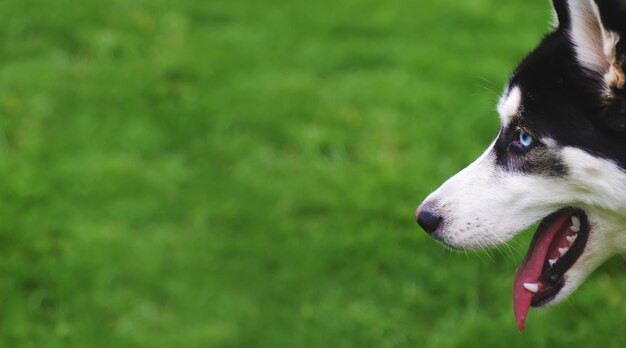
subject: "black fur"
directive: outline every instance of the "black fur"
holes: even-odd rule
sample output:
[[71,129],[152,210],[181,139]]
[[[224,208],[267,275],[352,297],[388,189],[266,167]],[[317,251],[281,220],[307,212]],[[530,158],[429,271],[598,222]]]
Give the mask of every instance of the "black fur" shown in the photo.
[[569,27],[569,14],[567,10],[567,7],[566,0],[553,0],[553,6],[555,10],[559,24],[559,28],[564,28]]
[[[515,140],[516,129],[520,127],[527,129],[539,139],[546,137],[553,139],[561,146],[571,146],[583,149],[596,156],[613,160],[626,170],[626,90],[613,87],[612,96],[607,97],[601,76],[595,74],[581,67],[575,56],[575,52],[567,32],[571,24],[566,0],[552,0],[559,22],[559,27],[545,37],[536,49],[522,61],[512,75],[509,82],[509,86],[519,86],[523,94],[519,118],[503,129],[494,147],[498,164],[508,170],[512,170],[549,175],[566,175],[567,169],[560,160],[557,153],[552,153],[540,143],[526,153],[520,154],[510,150],[510,143]],[[621,4],[626,1],[612,0],[596,0],[605,27],[618,33],[620,38],[617,49],[619,63],[626,61],[626,5]]]

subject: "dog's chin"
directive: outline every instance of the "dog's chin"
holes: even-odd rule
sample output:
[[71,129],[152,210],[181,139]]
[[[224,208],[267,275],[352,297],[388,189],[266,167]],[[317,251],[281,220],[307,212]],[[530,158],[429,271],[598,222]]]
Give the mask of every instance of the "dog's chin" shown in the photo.
[[550,298],[546,299],[540,303],[531,305],[536,308],[541,308],[548,307],[559,304],[568,298],[577,290],[584,280],[589,273],[585,272],[584,273],[574,269],[576,267],[574,266],[564,274],[563,279],[564,277],[563,286]]
[[[513,287],[515,317],[520,331],[524,330],[526,317],[530,307],[540,308],[557,304],[569,297],[601,261],[600,253],[594,252],[598,247],[598,239],[593,232],[588,213],[583,209],[572,207],[567,207],[554,212],[544,218],[540,221],[524,259],[516,271]],[[471,251],[484,248],[485,244],[468,240],[459,241],[450,239],[445,236],[434,234],[435,239],[447,248],[456,251]],[[498,244],[507,241],[501,239]]]
[[[565,299],[575,291],[590,271],[586,266],[590,262],[578,262],[581,257],[585,258],[587,251],[587,243],[592,230],[587,213],[580,208],[568,207],[554,212],[541,220],[524,259],[516,271],[513,287],[515,317],[520,331],[524,329],[526,317],[530,307],[542,307],[555,304]],[[478,241],[465,240],[461,242],[436,235],[432,235],[447,248],[458,251],[469,251],[483,248],[485,244]]]
[[591,229],[587,213],[581,209],[569,207],[554,212],[543,219],[534,235],[524,260],[516,271],[513,289],[515,317],[520,331],[524,330],[526,317],[530,307],[541,307],[560,302],[574,292],[586,274],[583,267],[577,264],[579,259],[585,252]]
[[595,249],[596,246],[593,239],[594,235],[593,228],[588,231],[590,233],[584,250],[575,262],[563,273],[562,279],[562,286],[550,297],[545,298],[543,301],[532,303],[532,306],[537,308],[542,307],[548,307],[559,304],[571,296],[577,290],[587,277],[596,268],[611,254],[598,253]]

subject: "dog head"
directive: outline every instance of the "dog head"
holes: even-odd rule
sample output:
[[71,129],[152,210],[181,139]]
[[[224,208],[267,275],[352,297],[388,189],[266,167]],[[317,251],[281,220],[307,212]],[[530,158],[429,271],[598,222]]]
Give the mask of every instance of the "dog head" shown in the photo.
[[529,307],[556,303],[570,295],[595,268],[610,256],[626,249],[626,102],[624,67],[626,56],[626,37],[626,15],[617,0],[554,0],[555,26],[535,50],[526,57],[512,74],[497,106],[501,127],[498,135],[482,156],[447,181],[421,204],[416,213],[417,222],[435,238],[452,249],[473,250],[505,243],[521,231],[541,221],[525,259],[516,272],[514,288],[514,307],[518,326],[522,331]]

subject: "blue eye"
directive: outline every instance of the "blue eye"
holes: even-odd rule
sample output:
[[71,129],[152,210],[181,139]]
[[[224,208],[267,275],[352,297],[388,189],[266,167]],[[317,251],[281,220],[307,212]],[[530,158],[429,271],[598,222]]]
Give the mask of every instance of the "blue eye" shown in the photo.
[[534,143],[535,139],[529,134],[523,131],[520,131],[519,136],[519,140],[522,146],[526,148],[530,147]]

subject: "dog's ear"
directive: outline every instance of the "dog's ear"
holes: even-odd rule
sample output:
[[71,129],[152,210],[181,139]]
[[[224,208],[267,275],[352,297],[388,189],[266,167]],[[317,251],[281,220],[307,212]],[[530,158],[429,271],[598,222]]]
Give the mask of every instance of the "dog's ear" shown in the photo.
[[568,37],[578,63],[590,77],[598,82],[599,94],[604,100],[604,106],[596,120],[607,129],[618,134],[626,134],[626,79],[624,74],[626,58],[626,37],[619,36],[626,36],[626,0],[552,0],[554,16],[554,30],[562,32]]
[[626,81],[624,74],[624,47],[619,35],[624,24],[620,17],[622,13],[618,0],[554,0],[553,4],[560,23],[559,28],[566,30],[575,53],[578,63],[595,78],[599,79],[605,89],[603,93],[608,97],[613,94],[613,89],[623,89]]

